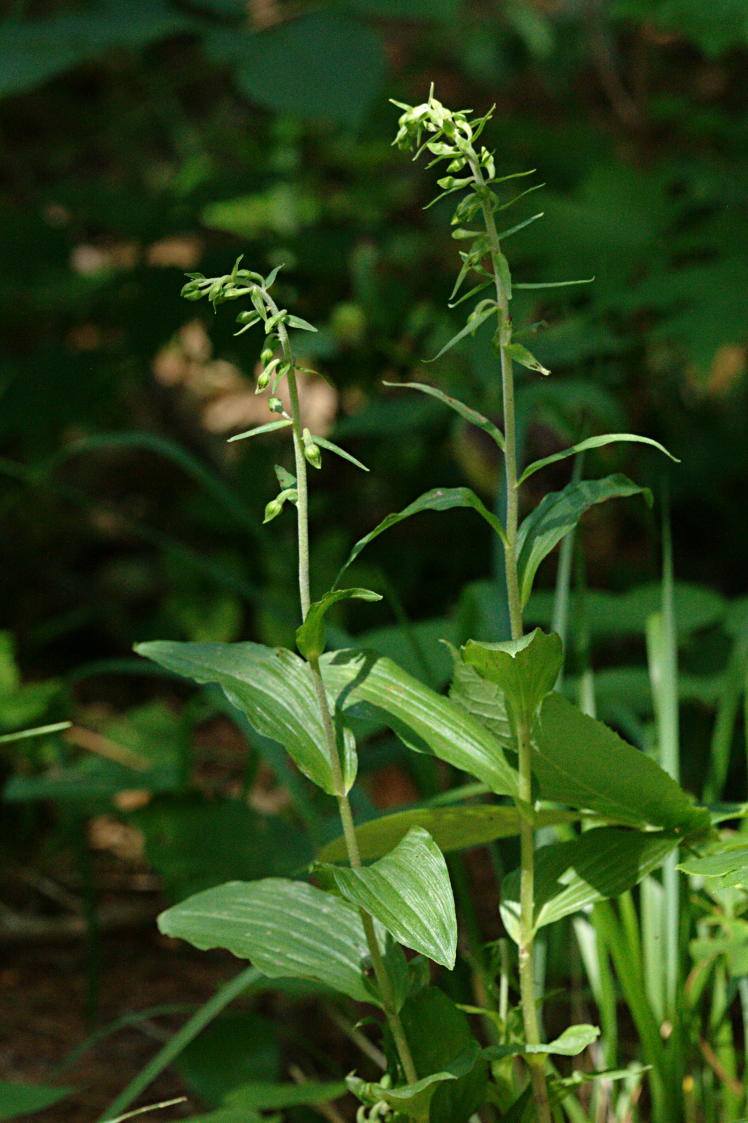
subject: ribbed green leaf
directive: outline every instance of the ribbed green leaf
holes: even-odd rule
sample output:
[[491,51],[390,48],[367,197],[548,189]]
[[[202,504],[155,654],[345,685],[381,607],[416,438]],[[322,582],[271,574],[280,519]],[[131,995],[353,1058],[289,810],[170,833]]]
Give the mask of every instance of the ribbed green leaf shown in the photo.
[[[412,827],[418,826],[426,830],[444,853],[483,845],[498,838],[509,837],[519,833],[521,819],[517,808],[510,805],[488,804],[475,804],[467,806],[429,807],[415,808],[398,812],[364,823],[356,828],[356,835],[362,858],[366,860],[377,858],[387,853],[401,841]],[[538,827],[576,821],[579,817],[576,813],[560,810],[542,810],[537,812],[535,822]],[[346,856],[345,840],[342,836],[324,846],[319,855],[321,861],[343,861]]]
[[277,878],[267,878],[253,882],[231,882],[195,895],[160,915],[159,928],[166,935],[183,939],[199,949],[225,948],[240,958],[249,960],[269,978],[307,978],[331,987],[359,1001],[374,1002],[362,974],[362,961],[369,953],[359,913],[346,902],[306,883]]
[[651,759],[621,739],[613,730],[580,710],[559,694],[553,693],[544,700],[533,733],[533,772],[539,782],[541,798],[591,810],[617,821],[634,825],[649,824],[677,832],[682,836],[707,831],[709,827],[709,814],[705,809],[697,808],[680,786]]
[[581,517],[591,506],[612,498],[643,494],[651,504],[651,493],[645,488],[638,486],[622,475],[612,475],[600,480],[575,482],[560,491],[547,494],[540,503],[522,523],[518,537],[518,564],[522,603],[526,604],[531,592],[535,575],[539,565],[569,531],[575,527]]
[[506,757],[503,747],[489,731],[461,707],[427,687],[392,661],[373,652],[343,651],[323,656],[321,662],[328,689],[337,695],[337,707],[344,712],[362,702],[375,707],[385,716],[386,723],[414,748],[429,752],[481,780],[496,794],[516,795],[518,791],[518,774]]
[[[535,930],[596,902],[619,895],[636,884],[649,872],[658,866],[678,844],[678,837],[662,832],[647,832],[608,827],[587,830],[573,841],[553,844],[539,849],[535,855],[534,922]],[[506,877],[502,884],[500,913],[508,932],[516,942],[519,938],[519,906],[520,870],[515,870]]]
[[[244,714],[254,729],[282,744],[303,773],[329,794],[336,794],[332,770],[326,751],[326,739],[311,670],[299,656],[283,648],[272,648],[253,643],[176,643],[156,641],[137,645],[135,651],[169,670],[203,684],[218,684],[232,704]],[[346,792],[352,786],[356,772],[355,742],[349,731],[343,731],[342,765]]]
[[441,852],[426,830],[415,826],[392,851],[369,867],[344,869],[331,866],[337,887],[345,898],[374,917],[403,945],[450,969],[454,967],[457,942],[457,926],[454,899],[445,860]]
[[554,687],[562,662],[562,647],[560,637],[554,633],[548,634],[538,628],[519,639],[497,643],[481,643],[471,640],[462,648],[464,661],[473,666],[483,678],[499,687],[516,729],[521,723],[529,728],[541,702]]
[[330,590],[318,601],[311,604],[304,622],[296,631],[296,640],[298,649],[308,660],[317,659],[323,653],[326,643],[324,617],[330,607],[345,599],[360,599],[368,601],[378,601],[382,599],[381,594],[362,588],[352,588],[340,590]]
[[588,450],[606,446],[610,444],[630,442],[651,445],[663,453],[676,463],[680,463],[679,459],[671,454],[664,446],[652,438],[626,433],[611,433],[591,437],[579,442],[571,447],[547,457],[535,461],[526,467],[518,481],[518,486],[535,473],[545,467],[571,456]]
[[479,498],[471,489],[462,487],[449,489],[441,488],[434,489],[422,495],[401,511],[392,513],[386,517],[370,532],[356,542],[347,560],[338,574],[335,583],[338,583],[342,575],[369,543],[389,528],[414,515],[427,511],[444,511],[456,508],[470,508],[476,511],[491,527],[504,542],[506,536],[503,526],[498,518],[489,511]]
[[450,688],[450,698],[480,721],[497,739],[503,746],[511,746],[513,742],[513,735],[503,692],[498,685],[481,677],[476,669],[464,661],[460,653],[450,646],[454,662],[453,678]]
[[385,386],[399,389],[403,388],[415,390],[439,400],[465,420],[488,434],[500,449],[504,449],[504,437],[502,432],[487,418],[474,409],[457,399],[446,394],[438,388],[429,385],[416,382],[396,383],[384,381]]

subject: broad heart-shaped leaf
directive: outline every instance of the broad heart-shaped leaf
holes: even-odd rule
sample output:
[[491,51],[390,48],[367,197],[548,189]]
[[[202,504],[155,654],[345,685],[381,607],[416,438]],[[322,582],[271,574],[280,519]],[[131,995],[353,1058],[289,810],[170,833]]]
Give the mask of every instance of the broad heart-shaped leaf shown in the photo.
[[431,1100],[436,1092],[445,1082],[457,1080],[471,1071],[480,1056],[480,1048],[477,1043],[473,1043],[442,1071],[425,1077],[412,1084],[389,1089],[379,1084],[368,1083],[353,1075],[347,1077],[346,1082],[350,1091],[365,1104],[373,1105],[382,1100],[397,1112],[415,1119],[428,1119]]
[[457,943],[457,925],[453,893],[445,860],[441,852],[426,830],[415,826],[392,851],[370,866],[355,869],[331,867],[338,889],[345,898],[374,917],[403,945],[450,969],[454,967]]
[[518,566],[522,604],[527,605],[536,572],[542,561],[577,523],[589,507],[612,498],[643,494],[650,504],[653,499],[648,489],[638,486],[623,475],[617,474],[598,480],[573,482],[561,491],[547,494],[536,508],[525,519],[520,528],[518,538]]
[[[662,863],[665,857],[678,846],[679,837],[667,832],[647,832],[624,828],[602,827],[586,831],[572,841],[553,844],[540,848],[535,855],[534,905],[534,930],[596,902],[619,895],[636,884],[648,873]],[[520,870],[514,870],[502,882],[500,914],[509,935],[518,943],[519,937],[519,906]]]
[[59,1101],[72,1093],[74,1089],[69,1087],[37,1085],[0,1081],[0,1120],[10,1120],[18,1117],[37,1113]]
[[[466,1014],[438,987],[426,986],[410,997],[401,1010],[402,1025],[411,1050],[416,1072],[429,1073],[444,1071],[456,1057],[469,1054],[475,1043]],[[435,1092],[430,1104],[429,1123],[466,1123],[484,1102],[487,1079],[487,1063],[480,1058],[471,1069],[455,1081],[444,1082]]]
[[348,708],[364,703],[377,708],[383,714],[388,725],[414,749],[428,752],[483,781],[494,794],[518,795],[518,774],[498,740],[482,725],[461,707],[426,686],[403,670],[393,661],[374,652],[341,651],[323,656],[321,662],[327,687],[337,697],[336,708],[345,714]]
[[362,962],[369,953],[363,927],[357,910],[341,899],[305,883],[279,878],[268,878],[252,882],[230,882],[195,895],[161,914],[158,921],[160,930],[166,935],[183,939],[200,949],[225,948],[241,959],[249,960],[269,978],[306,978],[324,984],[359,1001],[374,1002],[363,975]]
[[318,659],[325,649],[326,639],[324,617],[329,608],[343,599],[360,599],[368,601],[378,601],[382,599],[381,594],[362,588],[352,588],[340,590],[330,590],[319,600],[311,604],[303,624],[296,630],[296,640],[299,651],[309,660]]
[[539,1054],[569,1056],[576,1056],[595,1041],[600,1036],[600,1028],[588,1024],[577,1024],[569,1027],[553,1041],[536,1045],[528,1045],[522,1042],[509,1045],[490,1046],[484,1049],[482,1053],[483,1057],[490,1060],[514,1056],[530,1054]]
[[[490,804],[473,804],[457,806],[415,808],[398,812],[364,823],[355,829],[361,856],[366,860],[378,858],[392,850],[414,826],[421,827],[431,835],[441,851],[450,852],[483,845],[498,838],[510,837],[520,832],[521,817],[516,807],[510,805]],[[553,809],[537,811],[535,818],[536,827],[567,823],[578,820],[579,815],[574,812]],[[345,837],[341,836],[324,846],[319,855],[321,861],[343,861],[346,856]]]
[[539,706],[547,694],[552,691],[562,664],[562,645],[560,637],[554,633],[548,634],[537,628],[530,633],[516,640],[485,644],[470,640],[462,649],[464,661],[473,666],[483,678],[497,685],[502,692],[516,731],[523,724],[528,731]]
[[694,806],[693,801],[663,769],[645,754],[628,744],[601,722],[584,713],[558,693],[552,693],[544,700],[533,731],[533,772],[538,781],[542,799],[594,811],[615,821],[635,825],[649,824],[686,836],[709,832],[710,823],[708,810]]
[[676,463],[680,463],[679,459],[671,454],[663,445],[651,438],[628,433],[608,433],[587,438],[564,450],[533,462],[525,468],[518,482],[518,486],[535,473],[545,467],[571,456],[588,450],[602,447],[615,443],[635,443],[646,444],[656,448]]
[[403,388],[415,390],[437,399],[465,420],[488,434],[500,449],[504,449],[504,438],[503,434],[494,423],[476,410],[433,386],[416,382],[396,383],[384,381],[383,385],[399,389]]
[[339,582],[342,575],[369,543],[389,528],[414,515],[427,511],[444,511],[456,508],[472,508],[487,522],[498,536],[505,542],[506,536],[503,526],[498,518],[490,512],[474,492],[468,488],[437,488],[423,494],[401,511],[389,514],[370,532],[356,542],[347,560],[337,576],[335,584]]
[[678,868],[688,874],[710,879],[716,877],[720,888],[731,888],[744,889],[748,884],[748,848],[744,836],[738,836],[734,843],[728,844],[722,841],[713,845],[704,853],[698,856],[689,856],[680,863]]
[[[253,728],[283,745],[303,773],[328,794],[336,794],[332,770],[326,749],[326,738],[310,668],[298,655],[283,648],[272,648],[253,643],[177,643],[157,641],[136,645],[135,651],[169,670],[203,684],[218,684],[235,707],[245,714]],[[345,791],[350,790],[356,775],[356,752],[352,734],[346,730],[342,731],[343,750],[341,754]]]

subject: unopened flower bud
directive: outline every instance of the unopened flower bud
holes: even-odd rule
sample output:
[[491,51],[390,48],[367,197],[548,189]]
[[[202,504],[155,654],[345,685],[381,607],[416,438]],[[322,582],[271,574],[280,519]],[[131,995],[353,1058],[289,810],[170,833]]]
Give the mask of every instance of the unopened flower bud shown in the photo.
[[314,441],[309,430],[306,427],[303,431],[302,436],[304,447],[304,454],[305,458],[310,465],[318,469],[321,468],[321,455],[319,447]]
[[276,498],[269,501],[266,505],[264,514],[263,523],[267,523],[277,517],[282,512],[283,506],[282,501]]
[[284,408],[283,403],[278,397],[274,397],[269,399],[268,403],[268,407],[271,412],[280,413],[284,413]]

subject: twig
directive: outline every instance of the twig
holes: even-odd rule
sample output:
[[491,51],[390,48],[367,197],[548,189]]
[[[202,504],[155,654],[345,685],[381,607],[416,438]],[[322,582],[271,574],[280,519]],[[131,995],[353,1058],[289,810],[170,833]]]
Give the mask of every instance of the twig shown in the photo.
[[143,772],[148,771],[150,763],[146,757],[93,730],[73,725],[64,736],[66,740],[86,750],[125,766]]
[[[312,1109],[325,1118],[329,1120],[329,1123],[347,1123],[344,1117],[332,1103],[320,1103],[309,1105]],[[308,1078],[298,1066],[294,1065],[289,1065],[289,1074],[295,1083],[300,1084],[308,1083]]]
[[333,1009],[328,1011],[330,1018],[358,1047],[367,1056],[385,1072],[387,1068],[387,1060],[385,1054],[346,1018]]
[[105,1121],[105,1123],[121,1123],[134,1117],[152,1111],[160,1110],[164,1108],[180,1104],[186,1102],[187,1096],[181,1096],[176,1098],[145,1106],[126,1113],[115,1118]]

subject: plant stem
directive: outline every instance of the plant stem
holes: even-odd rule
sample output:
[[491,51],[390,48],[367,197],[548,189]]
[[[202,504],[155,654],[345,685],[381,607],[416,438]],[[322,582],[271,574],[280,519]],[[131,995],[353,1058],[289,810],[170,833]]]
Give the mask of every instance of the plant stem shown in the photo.
[[[488,240],[498,308],[504,433],[504,471],[506,495],[506,527],[505,560],[506,588],[512,639],[517,641],[523,634],[522,608],[517,564],[518,511],[517,454],[513,364],[504,344],[505,334],[510,335],[509,296],[502,282],[502,254],[489,192],[477,157],[472,149],[467,154],[480,202]],[[530,729],[525,724],[517,730],[519,783],[518,806],[520,813],[520,909],[518,951],[521,1001],[526,1043],[530,1045],[540,1045],[540,1033],[535,991],[533,946],[534,938],[534,837]],[[552,1123],[543,1056],[529,1053],[526,1057],[531,1079],[538,1123]]]
[[[310,586],[307,465],[304,453],[298,387],[291,349],[285,325],[280,324],[279,335],[285,361],[290,364],[287,376],[289,389],[296,477],[299,587],[302,621],[306,619],[311,601]],[[333,722],[318,658],[308,660],[319,705],[337,798],[338,808],[350,865],[355,869],[362,865],[350,803],[346,793]],[[384,1011],[402,1066],[408,1084],[415,1083],[418,1078],[412,1055],[396,1006],[392,985],[381,951],[371,915],[361,909],[360,914],[373,969]],[[277,310],[272,301],[266,294],[269,306]]]

